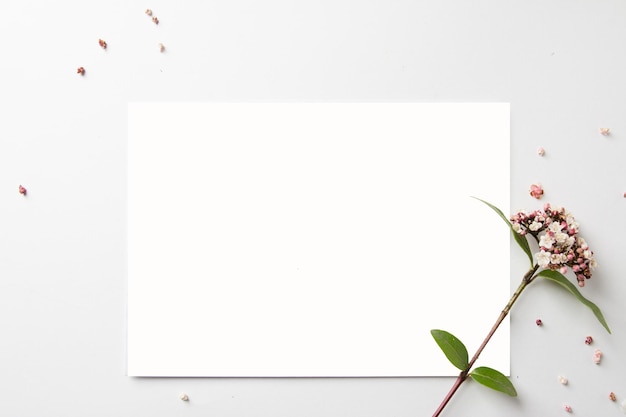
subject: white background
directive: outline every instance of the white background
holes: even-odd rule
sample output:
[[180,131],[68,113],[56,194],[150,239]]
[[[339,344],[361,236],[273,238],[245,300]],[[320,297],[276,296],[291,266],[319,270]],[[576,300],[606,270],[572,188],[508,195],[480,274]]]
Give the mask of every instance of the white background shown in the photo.
[[[546,282],[534,283],[513,308],[511,373],[520,397],[512,399],[470,383],[463,385],[444,415],[501,416],[559,415],[567,402],[578,416],[621,415],[617,405],[606,398],[614,390],[620,403],[626,396],[626,368],[623,299],[626,294],[622,265],[626,182],[624,101],[626,62],[624,49],[626,5],[620,1],[359,1],[336,0],[303,3],[286,1],[90,2],[3,1],[0,5],[0,75],[2,115],[0,126],[0,243],[0,348],[1,414],[13,416],[207,416],[429,416],[452,384],[452,378],[308,379],[137,379],[125,377],[125,274],[126,108],[130,101],[490,101],[511,103],[512,145],[511,207],[534,209],[546,200],[572,210],[598,259],[599,268],[583,292],[602,307],[614,332],[609,337],[585,308]],[[526,266],[523,257],[512,254],[512,285],[516,284]],[[540,181],[547,192],[540,202],[528,196],[529,184]],[[488,255],[477,253],[481,263],[471,272],[477,277],[490,266]],[[590,362],[593,348],[604,350],[602,365]],[[151,6],[161,23],[156,27],[142,11]],[[16,193],[18,183],[30,189],[27,199]],[[110,44],[106,53],[97,46],[98,37]],[[567,387],[556,382],[561,373],[571,380]],[[598,135],[599,127],[611,127],[610,137]],[[182,390],[192,399],[186,404],[177,398]],[[595,337],[592,347],[582,343],[587,334]],[[78,65],[87,68],[84,78],[75,74]],[[542,159],[534,152],[539,145],[547,150]],[[164,55],[157,51],[159,41],[167,46]],[[533,324],[542,317],[544,327]]]
[[[459,371],[446,360],[429,333],[432,328],[449,330],[471,348],[477,348],[509,293],[509,229],[493,211],[471,196],[492,202],[508,212],[509,190],[509,105],[505,103],[133,103],[129,104],[128,167],[128,374],[134,376],[288,376],[305,377],[456,376]],[[481,285],[490,296],[460,316],[457,310],[476,290],[475,279],[464,271],[477,262],[475,251],[456,251],[461,233],[471,236],[472,246],[489,251],[493,267],[481,275]],[[509,374],[509,327],[506,321],[478,362]],[[458,219],[473,219],[459,233]],[[446,270],[452,259],[459,271]]]

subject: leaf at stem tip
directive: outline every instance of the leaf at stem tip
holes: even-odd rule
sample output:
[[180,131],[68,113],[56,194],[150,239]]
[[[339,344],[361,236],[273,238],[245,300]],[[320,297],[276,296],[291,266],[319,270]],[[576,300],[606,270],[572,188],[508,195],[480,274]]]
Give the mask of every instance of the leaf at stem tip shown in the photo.
[[567,290],[577,298],[582,303],[591,309],[598,320],[610,335],[611,331],[601,311],[598,306],[583,296],[575,285],[570,282],[564,275],[557,271],[546,269],[539,272],[536,276],[541,276],[558,284]]
[[478,367],[471,372],[470,376],[477,382],[485,386],[513,397],[517,397],[517,393],[512,383],[505,375],[494,369],[486,367]]
[[466,348],[460,340],[448,332],[442,330],[434,329],[430,332],[436,342],[450,362],[457,368],[464,371],[468,366],[468,353]]
[[486,201],[476,197],[471,197],[482,202],[491,208],[507,223],[516,242],[528,257],[530,261],[531,267],[533,266],[533,256],[531,251],[530,246],[526,238],[518,233],[514,230],[510,221],[499,208]]

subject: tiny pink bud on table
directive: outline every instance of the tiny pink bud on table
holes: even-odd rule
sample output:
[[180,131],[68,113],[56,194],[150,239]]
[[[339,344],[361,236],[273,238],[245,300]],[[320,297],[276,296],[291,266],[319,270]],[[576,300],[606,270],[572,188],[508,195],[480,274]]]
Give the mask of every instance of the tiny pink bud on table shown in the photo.
[[543,324],[541,319],[537,319],[536,321],[536,325],[538,326],[542,326],[542,324]]
[[608,128],[600,128],[599,130],[601,134],[605,136],[609,135],[610,131],[610,129]]
[[543,196],[544,192],[543,188],[542,188],[541,184],[532,184],[530,187],[530,195],[535,198],[539,199]]
[[600,364],[602,357],[602,352],[598,349],[597,348],[594,352],[593,357],[593,362],[596,364]]
[[21,185],[19,185],[18,189],[19,193],[25,196],[27,195],[27,191],[26,188]]
[[564,405],[564,410],[569,413],[573,412],[572,411],[572,407],[568,405]]
[[593,338],[591,336],[587,336],[585,340],[585,344],[589,345],[593,342]]
[[544,156],[545,155],[545,151],[543,147],[539,147],[537,150],[537,154],[540,156]]

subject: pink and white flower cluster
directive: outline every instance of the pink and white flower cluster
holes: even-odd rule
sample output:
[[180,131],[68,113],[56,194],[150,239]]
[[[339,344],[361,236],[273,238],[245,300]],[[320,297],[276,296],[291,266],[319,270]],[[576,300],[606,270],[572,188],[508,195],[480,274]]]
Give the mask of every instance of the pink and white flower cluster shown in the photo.
[[591,278],[592,271],[596,266],[596,262],[592,252],[583,238],[578,235],[579,225],[571,214],[562,207],[553,207],[549,204],[545,204],[543,210],[536,210],[529,213],[521,211],[511,216],[513,230],[523,236],[532,235],[539,245],[539,252],[534,255],[540,267],[558,271],[565,275],[570,267],[576,276],[579,286],[584,287],[586,279]]

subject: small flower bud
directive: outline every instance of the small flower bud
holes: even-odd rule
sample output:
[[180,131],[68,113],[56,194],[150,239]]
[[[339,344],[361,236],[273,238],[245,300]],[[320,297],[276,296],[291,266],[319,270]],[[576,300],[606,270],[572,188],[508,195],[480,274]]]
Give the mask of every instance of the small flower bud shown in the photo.
[[544,193],[544,191],[541,185],[542,184],[532,184],[530,187],[530,195],[535,198],[538,199],[540,199]]
[[593,341],[592,337],[591,336],[587,336],[585,339],[585,344],[590,345]]
[[157,17],[155,15],[153,18],[152,16],[152,21],[156,24],[158,25],[159,23],[159,21]]
[[24,196],[28,195],[27,194],[27,189],[21,185],[19,185],[18,189],[19,193],[23,195]]
[[160,43],[158,44],[159,50],[162,54],[165,50],[165,47],[163,43]]
[[539,147],[537,150],[537,154],[540,156],[544,156],[545,155],[545,151],[543,147]]
[[609,397],[610,400],[612,401],[616,401],[616,394],[615,396],[614,392],[610,392]]
[[99,39],[99,41],[98,41],[101,48],[106,50],[107,49],[107,45],[106,41],[102,40],[104,39]]
[[593,357],[593,362],[596,364],[600,364],[602,357],[602,352],[598,349],[597,348],[594,352]]
[[568,383],[568,379],[562,376],[559,376],[558,378],[559,382],[563,385],[567,385]]
[[84,66],[83,68],[82,66],[77,69],[77,73],[81,75],[81,76],[85,74],[86,70],[85,72]]
[[601,134],[605,136],[609,135],[610,131],[610,129],[608,128],[600,128],[599,130]]
[[183,401],[189,401],[189,398],[187,394],[186,393],[182,393],[180,396],[180,399]]
[[564,409],[566,412],[571,413],[572,411],[572,407],[566,404],[565,406],[564,404]]
[[542,324],[543,324],[541,319],[537,319],[536,321],[536,325],[538,326],[542,326]]
[[145,12],[148,16],[152,16],[153,13],[151,9],[146,9]]

